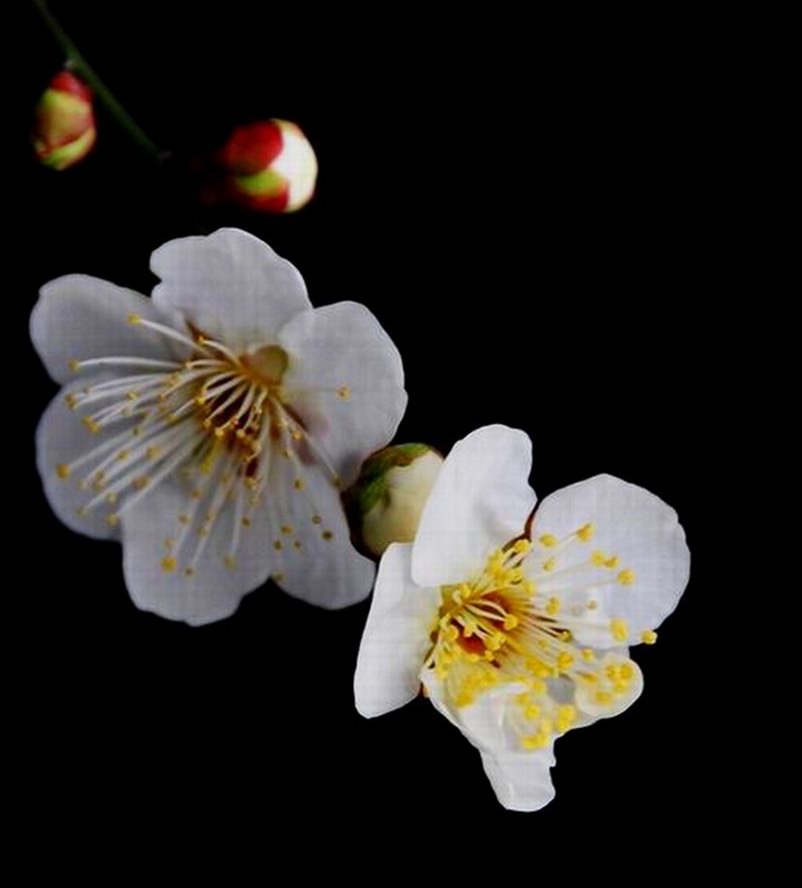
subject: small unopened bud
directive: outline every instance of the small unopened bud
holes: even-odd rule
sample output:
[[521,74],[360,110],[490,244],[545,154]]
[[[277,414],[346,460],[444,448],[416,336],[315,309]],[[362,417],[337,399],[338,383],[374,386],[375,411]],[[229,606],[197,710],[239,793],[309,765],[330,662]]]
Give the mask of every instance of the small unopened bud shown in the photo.
[[70,71],[62,71],[55,76],[37,104],[32,139],[36,154],[43,164],[57,170],[63,170],[79,162],[90,152],[96,140],[96,131],[91,90]]
[[411,542],[415,537],[423,508],[444,460],[436,451],[424,444],[402,444],[385,448],[368,458],[363,465],[359,478],[347,495],[349,513],[356,536],[364,549],[379,558],[391,542]]
[[219,159],[227,177],[228,192],[234,201],[252,210],[274,213],[294,212],[304,206],[313,196],[318,170],[317,159],[310,143],[297,125],[283,120],[273,119],[241,126],[234,131],[220,152]]

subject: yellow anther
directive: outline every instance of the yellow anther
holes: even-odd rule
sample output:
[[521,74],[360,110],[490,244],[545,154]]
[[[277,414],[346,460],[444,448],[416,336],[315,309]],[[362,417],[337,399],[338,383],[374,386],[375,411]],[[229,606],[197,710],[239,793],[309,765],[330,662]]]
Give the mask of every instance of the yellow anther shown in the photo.
[[557,596],[553,596],[549,598],[545,608],[546,613],[551,616],[555,615],[559,612],[561,604],[560,600]]
[[321,516],[319,515],[314,515],[311,519],[313,523],[317,525],[321,524],[323,520]]
[[80,368],[80,362],[76,359],[69,359],[68,362],[68,368],[73,372],[77,372]]
[[231,555],[226,555],[223,560],[226,567],[230,569],[235,568],[236,564],[235,558]]
[[485,646],[488,650],[494,652],[500,650],[506,640],[505,636],[501,635],[493,635],[485,640]]
[[300,551],[302,547],[302,543],[297,539],[293,541],[293,548],[298,551]]
[[548,718],[543,718],[540,724],[540,733],[545,736],[549,736],[553,731],[553,723],[552,719]]
[[280,539],[276,539],[273,544],[274,549],[277,551],[281,551],[283,548],[283,544],[281,540]]
[[519,624],[519,620],[517,616],[513,614],[509,614],[504,617],[503,626],[505,630],[512,630],[516,628]]
[[175,557],[171,556],[167,556],[162,559],[161,564],[162,569],[166,572],[172,572],[176,569],[177,565],[177,561]]
[[514,543],[512,547],[512,551],[516,554],[527,554],[532,548],[531,544],[528,540],[524,539],[519,539]]
[[111,513],[106,516],[106,521],[108,525],[114,527],[119,523],[119,516],[115,513]]
[[475,694],[465,690],[460,690],[455,697],[455,703],[457,707],[462,708],[471,705],[475,700]]
[[581,653],[583,658],[586,662],[591,662],[595,660],[595,656],[594,651],[588,648],[584,648]]
[[445,640],[452,643],[456,641],[460,635],[459,631],[455,625],[449,624],[444,631],[444,636]]
[[620,572],[617,577],[618,581],[623,585],[632,585],[635,580],[635,575],[634,571],[630,569],[627,569]]
[[574,662],[574,658],[572,654],[564,651],[559,654],[557,658],[557,665],[560,670],[566,670],[572,666]]
[[65,480],[69,478],[71,474],[71,469],[69,465],[65,464],[58,464],[56,467],[56,471],[57,475],[60,479]]
[[597,601],[593,599],[589,599],[586,605],[587,609],[590,610],[596,610],[598,607],[598,603]]
[[463,633],[464,637],[469,638],[474,635],[478,627],[475,621],[471,620],[466,620],[463,627]]
[[69,409],[74,410],[78,403],[78,399],[76,395],[70,393],[65,396],[65,401]]
[[288,525],[282,525],[281,528],[281,532],[286,535],[292,535],[294,531],[292,527]]
[[595,702],[602,705],[609,705],[613,700],[613,695],[611,692],[599,690],[595,694]]
[[106,496],[106,502],[111,505],[113,505],[117,502],[118,498],[118,494],[115,492],[109,492]]
[[617,567],[619,563],[619,558],[615,555],[608,557],[604,562],[604,567],[609,569],[613,569]]
[[140,323],[142,319],[140,315],[132,313],[127,316],[128,323],[132,325],[136,325]]
[[554,570],[556,566],[556,558],[552,557],[548,559],[543,563],[543,571],[550,572]]
[[333,539],[334,535],[330,530],[325,530],[321,535],[322,539],[326,541],[329,541]]
[[634,678],[635,674],[635,670],[630,662],[624,662],[620,667],[619,672],[620,678],[626,682],[630,682]]
[[294,489],[298,491],[302,491],[305,487],[304,479],[300,478],[294,479],[293,485]]
[[598,680],[598,676],[594,673],[581,673],[581,679],[589,684],[595,684]]
[[81,421],[87,428],[90,432],[95,433],[99,432],[101,427],[94,421],[89,417],[83,417]]
[[624,619],[618,618],[611,619],[610,629],[614,639],[620,642],[626,642],[628,638],[629,632],[628,624]]
[[539,679],[535,679],[531,682],[530,686],[533,693],[541,695],[546,693],[547,689],[547,686],[545,682]]
[[558,707],[558,717],[573,722],[576,718],[577,713],[575,707],[569,704],[565,704]]
[[653,630],[645,630],[641,635],[641,641],[648,645],[652,645],[656,643],[657,637],[657,633]]
[[133,484],[136,489],[141,490],[146,488],[150,482],[150,479],[146,476],[142,475],[134,479]]
[[526,718],[530,720],[534,720],[540,717],[542,711],[540,706],[533,703],[528,705],[524,708],[523,713]]
[[184,569],[184,573],[187,577],[191,577],[195,575],[195,571],[193,567],[192,566],[188,566]]
[[484,658],[489,661],[493,661],[495,658],[495,652],[489,648],[484,651]]
[[337,395],[341,400],[345,401],[349,400],[351,393],[349,387],[344,385],[337,388]]
[[548,744],[548,737],[540,733],[532,735],[521,737],[521,744],[524,749],[531,750],[545,748]]
[[123,449],[116,454],[116,459],[119,461],[125,461],[130,455],[130,451]]
[[209,534],[209,529],[207,525],[202,525],[198,530],[198,535],[203,538],[207,537]]
[[130,400],[137,400],[139,397],[139,392],[135,390],[130,390],[126,393],[126,397]]
[[303,439],[303,433],[297,428],[292,430],[291,435],[294,441],[299,441]]
[[548,548],[555,546],[558,542],[557,537],[552,534],[547,533],[540,536],[539,539],[540,544]]
[[241,520],[242,525],[246,528],[250,528],[252,525],[252,521],[248,516],[244,516]]
[[586,542],[590,541],[593,537],[595,532],[595,527],[592,523],[588,523],[579,528],[576,533],[577,536],[581,541]]
[[146,458],[149,460],[154,460],[160,455],[161,451],[156,447],[149,447],[146,451]]
[[600,550],[596,550],[591,553],[591,560],[594,565],[599,567],[604,566],[606,560],[608,556]]
[[536,586],[534,582],[530,580],[525,580],[522,585],[524,591],[527,595],[532,596],[536,593]]
[[465,659],[470,663],[478,663],[481,658],[477,653],[472,652],[465,655]]

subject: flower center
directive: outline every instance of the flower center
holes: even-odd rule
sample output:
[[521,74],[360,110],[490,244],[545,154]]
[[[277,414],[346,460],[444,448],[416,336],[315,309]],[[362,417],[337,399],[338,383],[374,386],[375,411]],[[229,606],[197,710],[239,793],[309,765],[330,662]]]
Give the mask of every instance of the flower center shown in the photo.
[[[590,541],[594,530],[588,523],[563,540],[544,533],[534,543],[521,538],[492,553],[480,574],[466,583],[441,588],[442,603],[431,636],[433,645],[425,665],[433,670],[456,707],[472,705],[484,693],[502,686],[517,688],[511,726],[525,749],[545,747],[553,733],[567,732],[577,719],[576,702],[586,712],[605,715],[635,692],[639,673],[636,665],[620,652],[603,653],[577,642],[576,634],[597,633],[600,640],[626,643],[629,629],[622,619],[601,617],[595,595],[607,584],[631,585],[635,579],[633,570],[619,570],[618,558],[595,550],[586,557],[582,544]],[[652,642],[655,633],[645,633],[642,640]]]
[[[55,468],[63,480],[82,470],[78,488],[91,491],[87,502],[78,512],[84,515],[104,505],[112,508],[106,520],[113,525],[159,483],[174,475],[185,488],[185,506],[175,517],[175,532],[163,540],[162,568],[169,573],[178,569],[181,558],[184,574],[192,577],[225,505],[233,515],[223,561],[233,569],[242,529],[250,528],[254,510],[262,503],[267,482],[276,456],[285,459],[294,474],[293,489],[305,491],[304,469],[314,463],[321,465],[335,485],[339,482],[328,458],[285,399],[282,384],[290,360],[285,349],[272,344],[238,356],[222,343],[193,329],[195,340],[172,328],[132,315],[128,323],[149,329],[179,343],[190,357],[182,362],[131,357],[107,357],[69,362],[73,370],[128,367],[137,372],[90,385],[65,397],[71,409],[91,408],[81,419],[91,433],[104,433],[102,443],[72,462]],[[309,510],[313,523],[324,525],[312,503]],[[323,539],[331,538],[331,532],[321,525]],[[105,435],[115,427],[124,428],[119,434]]]

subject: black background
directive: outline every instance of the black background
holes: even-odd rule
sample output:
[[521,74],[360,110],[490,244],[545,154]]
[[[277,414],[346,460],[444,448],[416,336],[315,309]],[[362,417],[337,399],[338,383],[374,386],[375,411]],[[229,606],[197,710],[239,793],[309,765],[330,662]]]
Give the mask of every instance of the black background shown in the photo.
[[[322,17],[310,9],[292,15],[233,0],[217,11],[149,0],[128,6],[51,3],[77,44],[156,143],[178,153],[216,144],[237,123],[274,116],[298,121],[316,148],[321,168],[317,197],[291,218],[250,216],[231,209],[199,210],[140,154],[100,108],[98,149],[79,167],[57,175],[31,160],[25,134],[36,99],[61,62],[60,52],[31,9],[20,6],[20,57],[14,74],[14,174],[6,179],[15,207],[14,285],[5,295],[24,396],[18,409],[19,527],[26,566],[12,594],[25,605],[18,626],[25,652],[17,663],[27,814],[45,832],[77,837],[76,852],[101,835],[116,836],[136,851],[231,846],[275,851],[281,837],[383,842],[405,854],[453,831],[509,846],[510,838],[606,849],[659,846],[658,821],[688,841],[720,808],[705,640],[710,634],[715,577],[706,526],[710,435],[719,407],[709,349],[717,334],[701,308],[716,272],[707,258],[714,224],[710,183],[708,79],[690,71],[694,47],[664,47],[650,31],[635,43],[604,44],[574,35],[505,20],[434,19],[409,7]],[[443,451],[478,426],[499,421],[526,430],[534,441],[533,485],[540,496],[604,470],[645,486],[678,509],[693,555],[691,586],[654,647],[635,651],[647,679],[643,697],[623,716],[568,735],[557,743],[556,801],[538,814],[509,814],[497,804],[475,751],[423,699],[379,720],[363,721],[353,709],[352,674],[368,602],[336,614],[313,610],[269,586],[246,597],[235,617],[197,630],[137,611],[124,590],[118,545],[81,538],[60,525],[45,503],[34,466],[32,437],[39,415],[56,391],[27,342],[27,318],[41,283],[67,272],[85,272],[149,293],[148,254],[166,239],[236,225],[259,235],[302,271],[315,305],[351,298],[372,308],[404,356],[410,404],[396,440],[425,440]]]

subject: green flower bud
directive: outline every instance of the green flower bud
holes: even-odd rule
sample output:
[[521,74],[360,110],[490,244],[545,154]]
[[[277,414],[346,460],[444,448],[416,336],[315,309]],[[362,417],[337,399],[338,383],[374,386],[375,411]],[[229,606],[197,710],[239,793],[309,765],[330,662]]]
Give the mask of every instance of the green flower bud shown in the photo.
[[427,445],[414,443],[390,446],[375,453],[364,462],[357,482],[348,492],[346,499],[355,537],[369,554],[379,558],[391,542],[411,542],[416,534],[422,510],[442,465],[443,457]]

